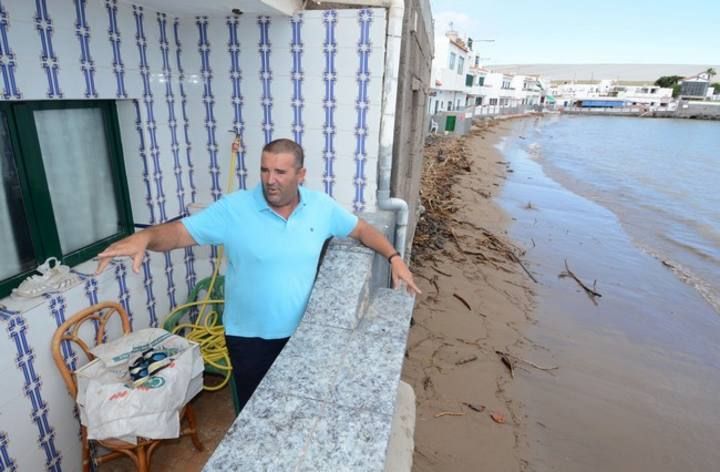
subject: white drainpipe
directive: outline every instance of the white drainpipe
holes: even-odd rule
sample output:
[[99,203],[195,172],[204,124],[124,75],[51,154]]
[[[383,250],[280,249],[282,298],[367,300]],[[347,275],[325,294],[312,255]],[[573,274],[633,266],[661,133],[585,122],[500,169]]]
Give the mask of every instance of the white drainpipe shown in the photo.
[[[377,204],[380,209],[398,212],[395,231],[395,248],[405,259],[407,230],[409,213],[408,205],[405,200],[390,196],[390,183],[391,179],[396,105],[404,9],[404,0],[341,0],[332,2],[345,4],[382,7],[388,9],[382,103],[381,107],[382,113],[380,125],[380,133],[378,163],[378,179]],[[315,3],[323,3],[321,0]]]
[[398,81],[404,8],[404,0],[390,0],[388,7],[388,14],[386,40],[386,49],[382,98],[378,163],[378,181],[377,202],[379,209],[397,211],[397,217],[395,235],[395,243],[396,249],[405,259],[406,251],[406,242],[409,212],[407,202],[402,199],[390,196],[390,184],[392,168],[393,150]]

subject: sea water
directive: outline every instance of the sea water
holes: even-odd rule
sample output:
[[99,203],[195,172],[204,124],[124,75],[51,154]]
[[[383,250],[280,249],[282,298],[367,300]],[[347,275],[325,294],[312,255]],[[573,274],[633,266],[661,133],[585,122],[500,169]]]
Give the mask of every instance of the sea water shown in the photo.
[[[623,117],[548,116],[515,121],[499,147],[512,170],[498,200],[513,219],[508,235],[527,250],[523,261],[539,282],[533,285],[537,305],[523,338],[510,350],[525,360],[554,370],[540,370],[522,362],[509,389],[524,407],[526,436],[518,438],[521,453],[535,471],[677,471],[719,470],[720,456],[716,438],[720,436],[720,306],[720,123]],[[602,294],[595,305],[572,279],[559,277],[566,269],[565,263],[582,281]]]
[[571,190],[590,199],[611,210],[640,248],[662,261],[683,281],[691,285],[720,313],[720,121],[707,121],[599,116],[591,117],[566,116],[544,121],[530,135],[529,151],[542,161],[547,173]]

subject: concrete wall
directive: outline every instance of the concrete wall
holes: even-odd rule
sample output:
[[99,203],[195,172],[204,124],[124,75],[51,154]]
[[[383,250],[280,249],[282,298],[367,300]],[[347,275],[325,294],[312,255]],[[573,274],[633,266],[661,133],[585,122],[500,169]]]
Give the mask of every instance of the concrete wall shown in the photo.
[[706,119],[720,119],[720,103],[716,102],[695,102],[691,101],[689,102],[681,102],[677,108],[675,115],[676,117],[685,118],[692,118],[690,117]]
[[391,195],[404,199],[408,202],[410,214],[407,236],[406,247],[410,247],[417,220],[416,216],[419,203],[419,190],[422,167],[424,138],[427,130],[427,118],[426,107],[430,85],[431,66],[433,53],[433,31],[427,27],[431,25],[431,12],[428,0],[406,0],[404,14],[397,100],[393,155],[393,166],[391,182]]

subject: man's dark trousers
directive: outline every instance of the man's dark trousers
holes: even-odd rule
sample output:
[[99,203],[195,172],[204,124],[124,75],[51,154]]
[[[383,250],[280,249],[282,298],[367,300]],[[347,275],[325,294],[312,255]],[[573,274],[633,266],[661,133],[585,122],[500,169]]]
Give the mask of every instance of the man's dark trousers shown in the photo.
[[235,336],[226,336],[226,341],[232,365],[238,400],[238,411],[241,411],[289,339],[287,338],[269,340],[255,337],[251,338]]

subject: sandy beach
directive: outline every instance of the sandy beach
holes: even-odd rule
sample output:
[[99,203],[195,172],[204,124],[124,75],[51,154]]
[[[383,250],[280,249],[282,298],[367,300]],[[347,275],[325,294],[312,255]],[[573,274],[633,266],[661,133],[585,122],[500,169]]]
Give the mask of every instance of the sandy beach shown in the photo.
[[[642,250],[611,210],[557,182],[533,150],[548,117],[494,122],[463,137],[436,137],[427,146],[422,199],[427,210],[416,231],[413,262],[423,293],[418,299],[402,378],[413,386],[417,397],[414,466],[415,471],[581,471],[594,470],[635,471],[716,470],[720,457],[714,441],[720,431],[720,416],[716,393],[720,388],[720,350],[716,342],[720,318],[698,291],[678,278],[668,265]],[[579,280],[602,295],[593,300],[566,271],[566,261]]]
[[507,164],[494,146],[509,126],[506,121],[475,130],[465,138],[439,137],[426,148],[426,176],[436,174],[436,185],[425,181],[423,200],[426,210],[416,237],[413,262],[423,293],[418,299],[408,344],[403,379],[412,385],[417,397],[414,467],[417,471],[466,470],[518,471],[526,468],[520,451],[526,439],[523,408],[506,390],[514,375],[508,368],[523,369],[518,356],[527,342],[522,333],[531,320],[533,305],[533,282],[508,252],[522,257],[522,250],[512,245],[506,235],[509,218],[494,201],[509,170]]

